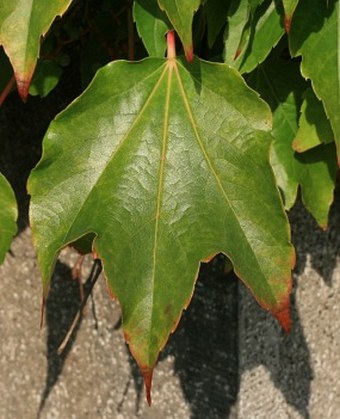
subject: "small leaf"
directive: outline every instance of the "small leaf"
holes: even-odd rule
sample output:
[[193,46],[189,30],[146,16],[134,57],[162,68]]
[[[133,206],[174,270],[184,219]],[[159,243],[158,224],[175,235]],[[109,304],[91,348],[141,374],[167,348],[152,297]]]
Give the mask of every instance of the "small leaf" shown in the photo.
[[161,10],[165,11],[169,19],[180,38],[183,45],[186,57],[188,61],[193,61],[193,51],[192,30],[192,26],[193,16],[200,6],[201,0],[181,0],[180,2],[172,0],[158,0],[158,3],[161,9]]
[[288,211],[294,205],[299,185],[301,187],[302,199],[306,207],[311,213],[322,228],[326,228],[329,209],[332,202],[337,168],[333,145],[321,146],[301,154],[294,152],[292,142],[297,134],[298,128],[297,124],[302,94],[308,83],[304,83],[299,71],[299,63],[281,58],[282,53],[285,49],[285,44],[280,44],[265,61],[253,72],[247,76],[247,82],[258,91],[271,107],[273,114],[273,135],[275,139],[272,146],[271,161],[278,184],[284,195],[285,207]]
[[285,14],[285,28],[287,33],[291,32],[290,31],[293,15],[297,6],[299,2],[299,0],[282,0],[283,5]]
[[16,232],[17,207],[15,198],[14,193],[10,185],[4,176],[0,173],[0,263],[2,263],[4,259],[6,253],[11,243],[12,239]]
[[326,229],[328,225],[328,217],[329,209],[333,201],[334,189],[336,185],[337,163],[334,143],[326,145],[321,145],[305,152],[300,154],[296,154],[298,179],[301,186],[301,190],[302,200],[305,206],[315,218],[321,228]]
[[[247,7],[247,13],[251,12],[247,25],[243,28],[241,37],[236,47],[234,36],[226,37],[225,46],[225,62],[235,67],[242,73],[248,73],[254,70],[258,64],[264,61],[271,51],[277,44],[284,33],[284,29],[281,24],[280,8],[273,1],[266,1],[254,10]],[[227,33],[230,34],[234,28],[235,24],[240,29],[247,1],[241,0],[239,7],[240,11],[236,10],[232,19],[229,19],[230,27]],[[233,21],[235,18],[236,22]]]
[[40,45],[40,38],[46,34],[56,16],[62,15],[66,10],[73,0],[60,0],[52,2],[46,2],[42,0],[33,0],[29,1],[25,0],[0,0],[0,42],[9,58],[13,67],[17,83],[19,93],[23,100],[26,100],[39,53]]
[[134,0],[133,14],[136,24],[138,33],[142,40],[149,56],[160,57],[164,57],[166,49],[166,40],[165,36],[167,31],[171,28],[170,24],[165,13],[161,11],[156,0]]
[[32,96],[37,96],[44,97],[48,95],[56,86],[62,73],[61,67],[53,61],[43,60],[39,61],[30,87],[29,92]]
[[90,232],[95,234],[94,249],[101,259],[110,288],[122,305],[124,334],[143,374],[149,396],[153,367],[171,332],[175,330],[183,309],[189,305],[201,261],[209,259],[219,252],[226,254],[232,262],[236,272],[254,294],[258,302],[276,316],[287,331],[290,327],[289,298],[294,251],[289,241],[289,226],[268,160],[271,137],[269,133],[271,114],[266,104],[248,87],[236,71],[223,64],[210,63],[197,59],[191,64],[174,57],[173,45],[168,46],[169,59],[150,58],[137,62],[116,61],[99,70],[86,91],[52,122],[45,137],[42,160],[31,174],[28,186],[31,197],[30,218],[46,294],[57,255],[61,248]]
[[321,101],[318,100],[311,88],[308,88],[303,95],[304,100],[301,107],[301,112],[299,120],[299,127],[293,142],[293,149],[298,152],[303,152],[323,143],[329,143],[334,141],[334,136],[329,122],[327,118]]
[[302,55],[301,71],[304,77],[310,79],[316,96],[323,101],[326,114],[330,121],[337,146],[338,163],[340,164],[340,114],[339,110],[340,86],[340,51],[339,44],[340,30],[339,1],[309,0],[311,1],[300,1],[295,13],[293,22],[289,38],[290,42],[290,48],[292,55],[297,56]]

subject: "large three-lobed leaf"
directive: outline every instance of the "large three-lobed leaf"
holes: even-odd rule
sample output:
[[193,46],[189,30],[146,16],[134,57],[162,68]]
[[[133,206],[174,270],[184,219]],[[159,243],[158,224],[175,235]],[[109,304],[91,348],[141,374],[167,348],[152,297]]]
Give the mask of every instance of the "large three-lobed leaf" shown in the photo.
[[135,64],[117,60],[100,70],[87,90],[52,122],[45,137],[43,158],[30,176],[29,189],[31,196],[31,222],[46,293],[57,254],[61,248],[89,232],[97,234],[93,246],[101,259],[110,288],[121,303],[125,336],[146,380],[150,378],[159,353],[177,324],[182,311],[190,302],[200,263],[221,251],[230,258],[238,275],[251,290],[261,305],[272,311],[285,327],[289,329],[289,295],[294,252],[289,240],[288,224],[269,163],[271,115],[268,107],[244,82],[236,71],[223,64],[214,64],[195,59],[191,65],[180,59],[149,58]]

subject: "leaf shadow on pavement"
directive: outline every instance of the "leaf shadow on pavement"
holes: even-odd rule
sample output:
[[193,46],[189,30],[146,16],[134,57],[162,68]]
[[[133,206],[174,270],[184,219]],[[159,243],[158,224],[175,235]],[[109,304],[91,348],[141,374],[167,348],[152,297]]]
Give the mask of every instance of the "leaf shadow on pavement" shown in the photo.
[[[191,419],[236,418],[236,413],[235,409],[239,386],[238,379],[238,356],[237,315],[238,300],[237,296],[238,280],[233,273],[226,274],[224,270],[226,265],[224,256],[219,255],[208,264],[202,264],[191,303],[186,311],[184,311],[178,327],[170,337],[164,351],[160,353],[159,364],[170,356],[174,361],[174,373],[179,377],[183,395],[191,410]],[[143,382],[140,372],[133,358],[130,355],[129,360],[137,397],[135,410],[137,415],[144,397]],[[131,380],[128,381],[125,394],[131,384]]]
[[63,370],[65,361],[72,347],[81,324],[81,317],[69,342],[64,351],[59,355],[58,348],[68,331],[76,314],[81,301],[79,286],[79,282],[72,278],[71,271],[69,267],[58,261],[53,276],[51,283],[51,287],[46,301],[45,314],[45,322],[48,329],[46,347],[47,345],[47,368],[45,386],[42,393],[41,400],[37,416],[38,419],[44,408],[46,402],[54,386],[57,382]]

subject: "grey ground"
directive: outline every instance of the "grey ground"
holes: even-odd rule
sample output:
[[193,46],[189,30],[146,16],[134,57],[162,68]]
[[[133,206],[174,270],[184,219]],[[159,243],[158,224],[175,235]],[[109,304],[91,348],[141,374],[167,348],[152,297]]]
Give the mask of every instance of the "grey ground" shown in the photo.
[[[152,408],[147,407],[140,375],[124,343],[120,326],[120,308],[107,295],[103,278],[99,279],[76,334],[63,357],[55,352],[71,322],[79,304],[79,289],[69,272],[77,256],[70,250],[64,250],[57,265],[46,309],[45,327],[40,331],[41,283],[27,222],[27,198],[25,187],[27,175],[39,157],[41,138],[51,118],[77,94],[72,77],[61,82],[61,88],[42,101],[31,98],[25,106],[14,96],[10,97],[0,111],[0,169],[8,177],[15,189],[20,207],[19,233],[0,271],[0,419],[81,419],[85,418],[144,419],[215,419],[289,418],[336,419],[340,417],[340,210],[340,193],[331,211],[329,231],[322,232],[304,209],[298,206],[291,213],[293,237],[298,257],[294,273],[293,308],[293,328],[290,336],[285,336],[269,314],[260,309],[235,277],[223,274],[223,264],[220,260],[203,267],[192,302],[161,356],[154,377]],[[88,276],[90,263],[88,259],[83,277]]]
[[[294,274],[295,285],[293,295],[293,329],[290,336],[285,336],[270,315],[259,308],[247,291],[231,276],[223,275],[219,261],[203,269],[192,304],[161,357],[154,379],[152,408],[147,407],[140,375],[122,339],[119,305],[108,298],[103,277],[98,281],[76,336],[64,357],[57,356],[56,349],[68,328],[79,302],[79,287],[70,276],[70,268],[77,257],[73,250],[64,250],[58,263],[46,309],[46,321],[43,330],[39,330],[41,286],[29,229],[22,231],[15,240],[4,264],[0,269],[0,329],[1,335],[0,358],[0,418],[132,418],[169,418],[337,418],[340,414],[340,322],[339,313],[340,275],[339,252],[339,200],[332,209],[330,230],[322,233],[302,208],[294,209],[292,216],[295,243],[298,253],[298,264]],[[88,259],[84,273],[86,277],[90,263]]]

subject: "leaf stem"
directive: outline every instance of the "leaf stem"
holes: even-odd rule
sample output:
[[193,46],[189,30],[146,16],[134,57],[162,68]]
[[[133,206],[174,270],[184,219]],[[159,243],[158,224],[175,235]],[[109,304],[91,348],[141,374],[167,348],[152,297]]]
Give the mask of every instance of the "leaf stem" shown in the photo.
[[175,32],[173,31],[168,31],[167,34],[167,57],[170,61],[171,60],[176,58],[176,49],[175,36]]
[[15,83],[15,79],[14,75],[13,75],[7,84],[2,92],[1,91],[0,98],[0,105],[1,107],[10,92]]

